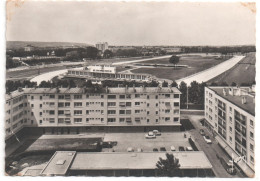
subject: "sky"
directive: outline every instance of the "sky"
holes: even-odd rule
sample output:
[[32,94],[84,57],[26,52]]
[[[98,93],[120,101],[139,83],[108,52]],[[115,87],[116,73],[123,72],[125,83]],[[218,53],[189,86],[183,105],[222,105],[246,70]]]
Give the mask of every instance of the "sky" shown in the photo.
[[255,44],[255,13],[248,8],[238,3],[223,3],[159,2],[77,2],[53,2],[48,1],[42,2],[26,1],[13,7],[7,6],[6,37],[7,41],[36,41],[59,42],[77,42],[81,43],[94,44],[98,42],[106,42],[110,45],[179,45],[183,46],[188,45],[194,46],[199,45],[250,45]]

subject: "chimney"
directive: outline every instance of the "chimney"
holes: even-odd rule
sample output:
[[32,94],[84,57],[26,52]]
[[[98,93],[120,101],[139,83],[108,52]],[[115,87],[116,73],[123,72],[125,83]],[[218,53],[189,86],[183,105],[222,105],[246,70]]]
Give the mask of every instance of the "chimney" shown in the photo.
[[242,104],[246,104],[247,102],[246,97],[242,97]]
[[223,92],[224,96],[227,96],[227,93],[225,88],[223,88]]

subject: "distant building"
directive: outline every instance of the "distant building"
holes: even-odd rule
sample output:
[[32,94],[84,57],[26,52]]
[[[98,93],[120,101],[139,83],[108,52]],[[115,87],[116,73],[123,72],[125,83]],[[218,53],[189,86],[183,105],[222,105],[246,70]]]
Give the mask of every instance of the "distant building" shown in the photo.
[[166,53],[170,54],[168,53],[179,53],[183,52],[183,49],[180,47],[164,47],[166,48],[161,48],[162,51],[163,49]]
[[205,87],[205,114],[206,126],[211,130],[221,147],[223,147],[230,156],[234,156],[236,158],[240,157],[244,157],[237,165],[250,177],[254,176],[255,156],[255,113],[255,95],[254,88],[248,87],[239,88],[237,87]]
[[29,52],[34,50],[35,48],[35,47],[31,45],[26,45],[28,46],[24,47],[24,51]]
[[101,51],[102,51],[103,54],[104,52],[104,51],[108,49],[108,43],[106,42],[102,43],[98,43],[96,44],[96,48]]

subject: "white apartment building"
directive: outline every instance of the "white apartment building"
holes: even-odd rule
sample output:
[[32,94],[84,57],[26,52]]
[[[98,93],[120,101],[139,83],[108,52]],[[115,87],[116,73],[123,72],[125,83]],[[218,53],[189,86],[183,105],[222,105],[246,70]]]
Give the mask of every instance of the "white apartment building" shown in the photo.
[[96,44],[96,48],[101,51],[102,51],[103,54],[104,52],[104,51],[108,49],[108,43],[106,42],[100,43],[100,42]]
[[161,131],[178,131],[180,127],[180,92],[177,88],[145,87],[123,87],[119,88],[104,88],[100,90],[94,90],[94,88],[27,88],[21,89],[6,95],[6,105],[5,103],[6,117],[5,127],[6,141],[24,127],[37,128],[37,132],[44,134],[78,134],[86,132],[146,132],[153,129],[158,129]]
[[206,123],[210,130],[216,135],[216,139],[219,143],[226,151],[230,156],[239,157],[244,156],[244,160],[238,161],[238,165],[248,176],[252,176],[254,173],[254,168],[255,162],[254,158],[255,136],[254,138],[255,128],[254,126],[255,122],[255,94],[254,89],[249,87],[245,88],[231,87],[205,87],[205,115]]

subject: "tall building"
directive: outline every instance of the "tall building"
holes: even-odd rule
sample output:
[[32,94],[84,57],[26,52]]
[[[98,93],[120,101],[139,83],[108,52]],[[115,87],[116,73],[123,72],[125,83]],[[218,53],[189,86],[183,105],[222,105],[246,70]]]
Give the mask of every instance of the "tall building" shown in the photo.
[[235,158],[243,158],[237,163],[244,172],[250,176],[254,174],[255,157],[254,156],[255,139],[254,135],[255,115],[255,95],[254,88],[246,87],[248,88],[228,87],[205,87],[205,117],[206,123],[210,130],[216,135],[216,139],[220,145],[224,148],[229,155]]
[[44,134],[78,134],[86,132],[142,132],[157,129],[161,131],[172,131],[179,130],[180,126],[180,92],[177,88],[145,87],[123,87],[119,88],[103,88],[99,90],[92,88],[22,88],[10,94],[6,95],[6,102],[5,106],[6,112],[6,120],[5,127],[6,141],[24,127],[37,128],[38,131]]
[[96,44],[96,48],[101,51],[102,51],[103,54],[104,52],[104,51],[108,49],[108,43],[106,42],[100,43],[100,42]]
[[29,52],[34,50],[35,48],[35,47],[31,45],[28,45],[24,47],[24,51]]

